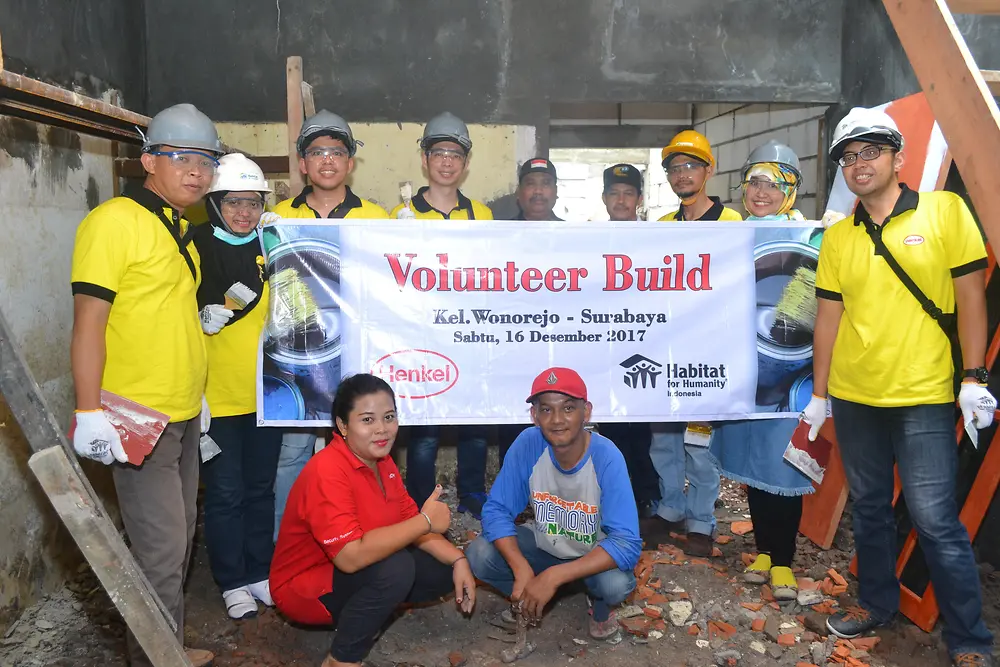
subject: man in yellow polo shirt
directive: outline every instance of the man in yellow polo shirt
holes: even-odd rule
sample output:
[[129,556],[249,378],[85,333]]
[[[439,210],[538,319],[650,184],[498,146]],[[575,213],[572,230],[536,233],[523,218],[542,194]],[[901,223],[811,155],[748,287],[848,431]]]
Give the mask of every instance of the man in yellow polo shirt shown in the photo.
[[[79,455],[113,465],[113,476],[123,521],[137,562],[178,625],[177,639],[183,641],[184,620],[183,587],[196,523],[199,474],[199,421],[206,381],[207,363],[196,293],[201,278],[198,253],[190,237],[183,210],[197,203],[209,189],[221,149],[214,124],[191,104],[181,104],[163,110],[151,120],[140,160],[147,174],[144,184],[98,206],[83,220],[77,231],[71,274],[74,309],[71,356],[76,395],[74,446]],[[171,421],[150,455],[138,466],[128,464],[118,435],[102,409],[101,388],[169,415]],[[133,667],[152,665],[130,631],[126,639]],[[187,650],[194,665],[207,665],[213,657],[208,651]]]
[[[320,110],[304,122],[296,143],[300,171],[308,180],[308,184],[296,197],[282,201],[275,206],[272,213],[264,213],[262,223],[272,218],[374,219],[384,219],[389,217],[384,208],[355,194],[345,181],[355,168],[354,157],[361,142],[356,140],[348,122],[340,116],[327,110]],[[287,498],[293,483],[312,455],[317,436],[323,433],[310,429],[287,430],[283,435],[275,482],[275,516],[273,537],[276,542]]]
[[[815,439],[831,405],[843,463],[853,498],[853,528],[858,558],[859,606],[830,617],[826,627],[838,637],[853,638],[891,620],[899,608],[900,592],[895,570],[897,553],[896,528],[892,505],[896,462],[909,514],[917,531],[945,626],[943,635],[955,666],[991,666],[992,637],[983,622],[978,571],[966,529],[959,520],[956,493],[955,391],[951,344],[945,331],[956,320],[965,372],[958,401],[969,427],[986,428],[992,421],[997,402],[986,388],[988,374],[984,366],[987,327],[984,279],[987,257],[980,231],[961,197],[948,192],[915,192],[897,180],[904,161],[903,138],[892,119],[884,112],[860,108],[852,110],[836,128],[829,155],[840,164],[849,189],[861,199],[854,214],[834,224],[824,235],[816,281],[818,309],[814,338],[814,396],[802,415]],[[933,305],[926,310],[892,267],[892,259]]]
[[[422,165],[428,176],[428,185],[420,188],[407,207],[405,202],[394,208],[391,214],[394,218],[465,220],[493,220],[492,209],[465,196],[459,188],[469,165],[472,142],[467,125],[451,113],[445,112],[430,120],[425,127],[420,143]],[[468,512],[479,519],[486,499],[485,482],[487,447],[487,428],[479,425],[463,425],[458,427],[458,457],[457,488],[459,499],[458,511]],[[419,506],[429,497],[436,484],[435,470],[440,431],[436,426],[412,427],[407,452],[406,486],[410,494]]]
[[[641,522],[642,537],[651,545],[670,541],[670,532],[687,533],[687,539],[683,546],[686,552],[692,555],[707,557],[713,553],[712,534],[715,528],[714,510],[720,487],[719,472],[708,451],[708,438],[689,436],[687,424],[672,422],[651,424],[652,433],[650,457],[659,477],[660,499],[656,515]],[[714,172],[715,160],[708,139],[693,129],[679,132],[661,152],[662,164],[672,189],[681,201],[679,210],[662,217],[660,221],[741,221],[740,213],[722,205],[720,198],[707,196],[706,185]],[[696,429],[709,430],[709,425],[691,425]],[[685,481],[689,487],[685,494]]]

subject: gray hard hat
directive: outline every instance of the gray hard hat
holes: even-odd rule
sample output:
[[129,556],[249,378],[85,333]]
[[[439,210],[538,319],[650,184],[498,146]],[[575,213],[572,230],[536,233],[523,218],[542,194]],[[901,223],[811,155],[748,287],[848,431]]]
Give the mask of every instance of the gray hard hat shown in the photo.
[[741,176],[744,180],[748,171],[752,165],[764,163],[777,163],[788,167],[794,171],[797,177],[801,179],[800,163],[797,154],[790,147],[774,140],[772,140],[751,151],[742,169]]
[[314,115],[306,119],[298,136],[296,147],[299,154],[303,155],[311,140],[318,136],[327,135],[339,139],[344,142],[350,156],[354,156],[358,145],[362,143],[355,140],[349,123],[340,116],[325,109],[319,111]]
[[210,119],[192,104],[184,103],[171,106],[162,110],[153,117],[144,136],[143,151],[147,151],[156,146],[166,145],[178,148],[197,149],[215,153],[223,152],[216,128]]
[[462,146],[467,153],[471,150],[472,144],[467,125],[455,115],[449,112],[445,112],[430,120],[425,127],[423,135],[420,141],[421,147],[426,150],[436,143],[442,141],[452,141]]

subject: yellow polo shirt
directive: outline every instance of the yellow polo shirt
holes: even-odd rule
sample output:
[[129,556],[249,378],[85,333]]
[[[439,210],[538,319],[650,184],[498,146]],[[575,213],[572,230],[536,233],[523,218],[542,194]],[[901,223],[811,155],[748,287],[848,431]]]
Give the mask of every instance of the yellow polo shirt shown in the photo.
[[[870,226],[878,230],[860,203],[855,214],[836,223],[824,233],[816,280],[816,297],[843,302],[844,310],[833,351],[828,390],[833,397],[876,407],[893,407],[954,402],[954,373],[949,340],[940,327],[923,309],[881,256],[874,255],[874,245],[866,230]],[[914,192],[904,185],[898,201],[880,231],[886,247],[919,288],[945,313],[956,312],[953,279],[987,267],[987,257],[981,233],[963,200],[950,192]]]
[[256,412],[257,361],[260,336],[266,322],[269,306],[269,285],[264,281],[260,298],[251,310],[239,319],[225,326],[218,334],[205,336],[205,343],[208,354],[208,374],[205,395],[213,418],[244,415]]
[[[718,197],[709,197],[713,204],[701,217],[697,218],[698,221],[742,221],[742,217],[738,212],[723,205]],[[686,221],[685,212],[685,208],[682,204],[679,209],[660,218],[659,221]]]
[[[389,217],[388,213],[379,205],[359,197],[347,186],[344,201],[332,210],[329,216],[330,219],[385,219]],[[306,186],[297,197],[280,202],[273,207],[273,212],[284,218],[322,218],[320,214],[309,206],[306,200],[308,195],[312,190],[312,186]]]
[[[169,415],[173,423],[199,416],[207,371],[206,352],[199,318],[196,294],[201,277],[197,250],[187,234],[189,223],[152,191],[140,187],[127,190],[125,196],[112,198],[94,209],[78,226],[71,270],[72,292],[106,300],[112,304],[105,335],[106,357],[102,388]],[[178,242],[165,223],[171,224],[191,260],[190,265],[180,252]]]
[[[458,204],[455,208],[448,212],[439,211],[431,206],[425,199],[425,194],[430,188],[425,186],[420,188],[411,201],[411,209],[417,219],[481,220],[494,220],[491,208],[477,201],[469,199],[458,191]],[[403,209],[404,205],[400,204],[391,211],[391,217],[396,218],[399,212]]]

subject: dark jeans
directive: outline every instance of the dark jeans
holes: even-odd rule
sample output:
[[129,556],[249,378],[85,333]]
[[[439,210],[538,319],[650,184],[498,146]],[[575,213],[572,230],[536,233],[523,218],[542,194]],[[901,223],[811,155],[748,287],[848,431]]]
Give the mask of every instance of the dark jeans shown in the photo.
[[337,662],[360,663],[368,654],[374,645],[378,634],[401,602],[417,603],[430,602],[454,590],[451,567],[438,561],[425,552],[413,547],[408,547],[352,574],[335,569],[332,592],[321,596],[320,600],[329,611],[336,627],[330,654]]
[[531,424],[502,424],[498,426],[499,462],[502,467],[506,454],[517,437],[526,429],[531,427]]
[[[583,583],[593,604],[593,618],[600,622],[607,621],[612,608],[622,603],[635,588],[636,582],[633,572],[614,568],[584,578]],[[475,576],[509,597],[513,591],[514,576],[510,566],[495,545],[481,536],[466,546],[465,552]],[[551,567],[569,562],[558,558],[538,547],[534,529],[519,524],[516,528],[516,537],[519,550],[537,575]]]
[[622,453],[625,459],[636,502],[651,501],[660,501],[659,480],[650,457],[651,432],[649,423],[607,423],[597,426],[600,434],[611,440]]
[[900,591],[895,566],[898,552],[892,503],[894,487],[893,462],[897,464],[906,505],[919,538],[942,617],[947,625],[942,632],[950,653],[970,652],[991,653],[992,637],[981,617],[981,594],[978,571],[966,529],[959,520],[955,494],[957,469],[956,416],[953,404],[924,405],[908,407],[878,408],[833,398],[832,411],[843,463],[853,499],[853,527],[858,563],[861,605],[879,620],[889,620],[899,609]]
[[[432,492],[436,484],[436,460],[439,443],[440,427],[432,426],[411,427],[409,443],[407,447],[406,460],[407,465],[406,484],[408,492],[420,508]],[[487,427],[476,425],[458,426],[458,453],[457,487],[459,498],[475,493],[485,493],[485,482],[487,447]]]
[[278,458],[281,447],[282,430],[257,426],[254,413],[240,416],[212,418],[209,434],[221,449],[220,453],[202,465],[202,479],[204,483],[205,538],[213,577],[222,592],[268,579],[271,560],[273,554],[274,486]]
[[803,500],[801,496],[782,496],[751,487],[746,487],[756,546],[759,553],[770,554],[772,566],[791,567],[796,548],[796,539],[802,514]]

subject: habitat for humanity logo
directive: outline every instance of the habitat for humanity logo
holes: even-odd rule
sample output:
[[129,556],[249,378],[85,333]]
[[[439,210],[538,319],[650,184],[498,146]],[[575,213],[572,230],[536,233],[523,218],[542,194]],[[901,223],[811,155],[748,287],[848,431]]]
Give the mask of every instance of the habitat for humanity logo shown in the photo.
[[639,354],[635,354],[622,362],[618,365],[626,369],[623,379],[625,385],[631,388],[647,388],[655,389],[657,377],[662,374],[662,364]]

